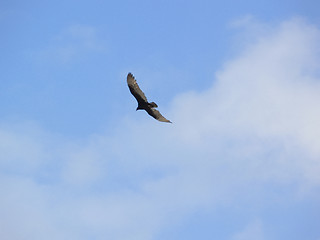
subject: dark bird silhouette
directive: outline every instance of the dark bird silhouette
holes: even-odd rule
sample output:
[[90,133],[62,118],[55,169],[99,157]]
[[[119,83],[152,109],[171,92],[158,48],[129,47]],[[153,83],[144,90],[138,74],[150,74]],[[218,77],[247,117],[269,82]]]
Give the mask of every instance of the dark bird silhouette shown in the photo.
[[152,102],[148,102],[146,97],[142,90],[139,87],[134,77],[131,73],[128,73],[127,78],[127,82],[129,89],[132,94],[136,99],[138,103],[138,106],[136,110],[144,110],[151,116],[157,120],[162,122],[166,122],[171,123],[171,121],[170,121],[164,117],[163,117],[159,111],[154,108],[158,107],[156,103]]

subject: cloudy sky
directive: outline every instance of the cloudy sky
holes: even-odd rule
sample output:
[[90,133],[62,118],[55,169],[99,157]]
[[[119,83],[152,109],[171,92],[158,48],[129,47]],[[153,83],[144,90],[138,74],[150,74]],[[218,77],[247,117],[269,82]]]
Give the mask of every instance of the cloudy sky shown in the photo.
[[[0,238],[6,240],[106,240],[192,240],[196,239],[243,240],[320,240],[320,2],[315,0],[223,1],[195,0],[158,0],[80,1],[70,0],[42,1],[2,0],[0,4],[1,53],[0,58]],[[159,104],[159,109],[173,124],[159,123],[144,112],[135,111],[137,104],[126,86],[126,74],[132,72],[149,99]]]

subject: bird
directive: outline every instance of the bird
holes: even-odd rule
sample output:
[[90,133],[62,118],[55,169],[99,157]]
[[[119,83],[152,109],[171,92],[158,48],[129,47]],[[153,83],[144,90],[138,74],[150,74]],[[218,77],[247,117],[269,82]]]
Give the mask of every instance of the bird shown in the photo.
[[148,101],[145,95],[138,85],[136,80],[132,73],[129,72],[127,76],[127,84],[131,93],[136,99],[138,103],[138,108],[137,106],[136,111],[139,110],[144,110],[151,116],[157,120],[161,122],[173,123],[171,121],[162,116],[160,112],[154,108],[156,108],[159,106],[154,102],[148,102]]

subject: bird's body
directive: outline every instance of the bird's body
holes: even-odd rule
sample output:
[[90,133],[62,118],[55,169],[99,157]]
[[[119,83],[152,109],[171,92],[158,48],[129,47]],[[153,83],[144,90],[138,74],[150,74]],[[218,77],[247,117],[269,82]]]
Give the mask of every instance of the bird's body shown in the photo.
[[148,102],[146,97],[142,91],[139,87],[134,77],[130,72],[127,76],[127,82],[129,89],[132,94],[136,99],[138,103],[138,106],[136,110],[144,110],[151,116],[157,120],[162,122],[166,122],[171,123],[171,121],[170,121],[164,117],[163,117],[159,111],[154,108],[157,108],[158,107],[156,103],[152,102]]

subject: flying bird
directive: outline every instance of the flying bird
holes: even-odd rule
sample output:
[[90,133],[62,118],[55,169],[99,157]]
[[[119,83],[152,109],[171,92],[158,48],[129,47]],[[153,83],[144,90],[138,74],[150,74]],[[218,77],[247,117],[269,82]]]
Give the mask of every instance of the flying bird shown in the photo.
[[148,102],[146,97],[142,90],[139,87],[134,77],[131,73],[128,73],[127,78],[127,82],[129,89],[131,93],[136,99],[138,103],[138,108],[137,106],[136,110],[144,110],[151,116],[157,120],[162,122],[166,122],[171,123],[171,121],[170,121],[164,117],[163,117],[159,111],[154,108],[158,107],[156,103],[152,102]]

